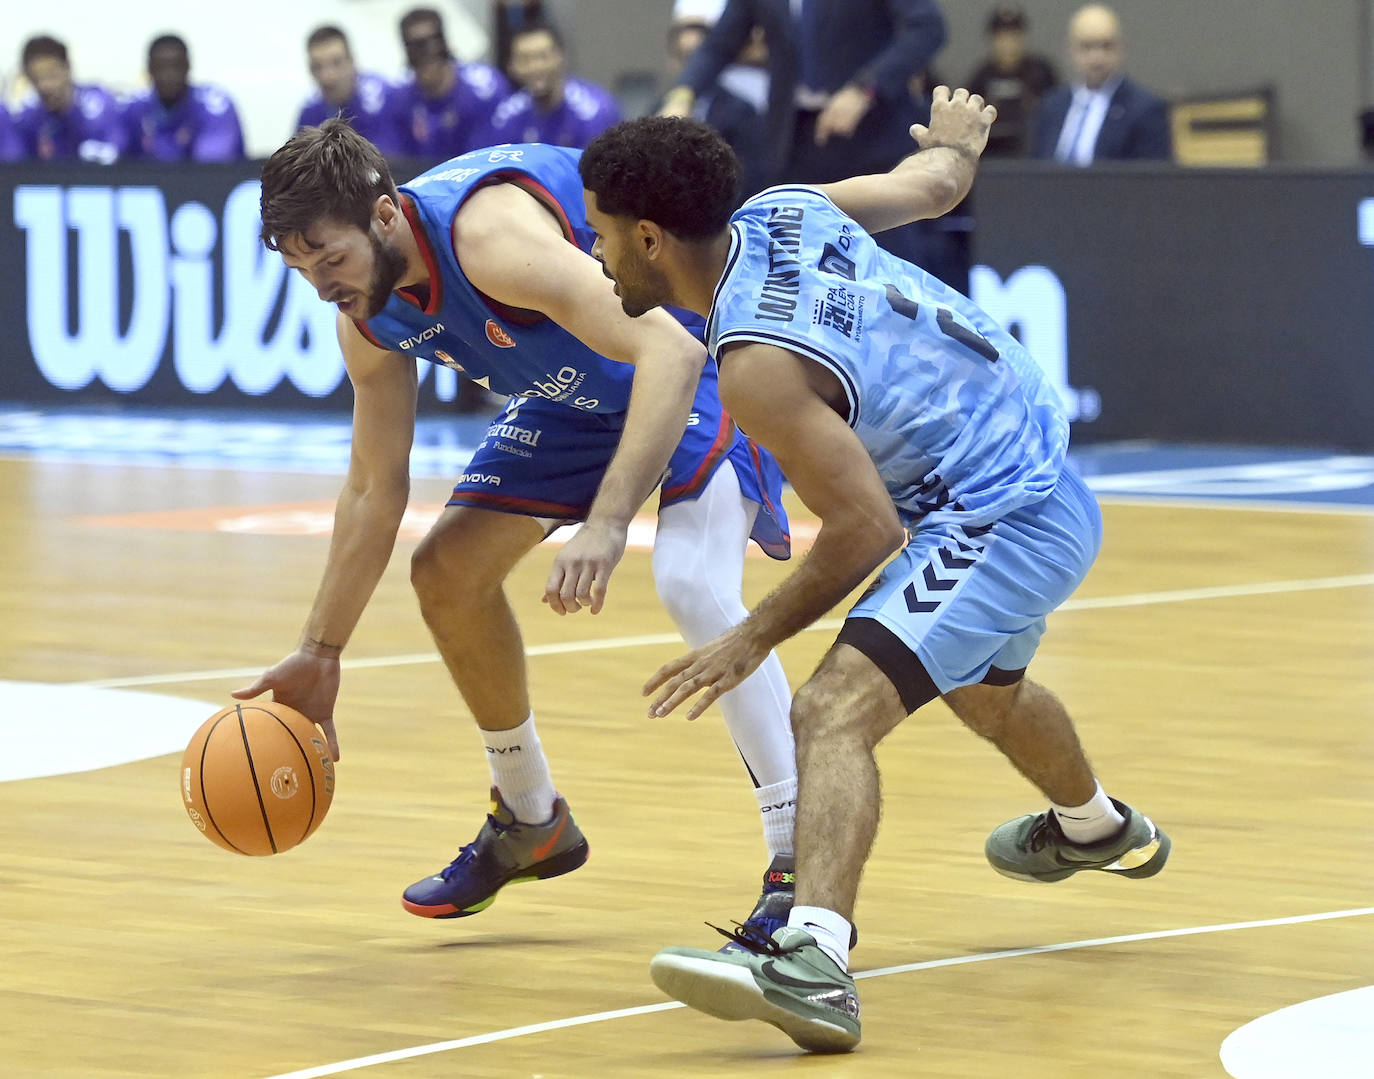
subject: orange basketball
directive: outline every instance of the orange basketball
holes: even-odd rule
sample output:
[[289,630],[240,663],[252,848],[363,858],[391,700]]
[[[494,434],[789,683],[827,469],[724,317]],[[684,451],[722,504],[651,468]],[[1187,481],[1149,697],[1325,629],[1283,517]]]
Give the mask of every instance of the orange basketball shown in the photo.
[[335,785],[334,767],[323,735],[306,716],[278,702],[232,704],[209,718],[192,737],[182,760],[181,789],[186,812],[197,829],[218,846],[246,855],[269,855],[285,851],[303,842],[322,822],[331,804]]

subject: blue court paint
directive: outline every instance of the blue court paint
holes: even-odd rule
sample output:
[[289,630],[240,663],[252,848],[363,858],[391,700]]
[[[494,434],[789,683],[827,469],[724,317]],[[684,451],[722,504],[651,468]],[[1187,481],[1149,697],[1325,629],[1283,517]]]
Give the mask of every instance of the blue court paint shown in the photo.
[[[248,413],[205,410],[93,407],[59,409],[0,405],[0,456],[68,462],[343,474],[347,467],[350,443],[350,417],[335,413]],[[1078,445],[1069,452],[1092,489],[1103,501],[1178,501],[1344,509],[1374,509],[1374,457],[1306,449],[1128,442]],[[413,476],[453,478],[462,473],[492,417],[486,413],[455,413],[450,416],[425,415],[418,420],[411,462]]]

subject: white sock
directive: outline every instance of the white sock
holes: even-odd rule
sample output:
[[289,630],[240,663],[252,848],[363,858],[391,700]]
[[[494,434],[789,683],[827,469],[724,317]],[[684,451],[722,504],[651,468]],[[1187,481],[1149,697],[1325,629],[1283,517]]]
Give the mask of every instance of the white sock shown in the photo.
[[1073,842],[1083,844],[1092,843],[1109,838],[1119,832],[1125,823],[1125,818],[1112,803],[1098,781],[1095,793],[1092,799],[1080,806],[1067,807],[1052,803],[1053,810],[1066,837]]
[[788,926],[801,929],[810,934],[821,948],[838,964],[842,971],[848,972],[849,949],[852,927],[849,921],[837,913],[829,909],[811,906],[794,906],[789,916]]
[[552,817],[554,802],[557,796],[531,713],[523,723],[509,730],[481,730],[493,785],[499,789],[503,799],[518,821],[534,824],[544,823]]
[[793,778],[755,789],[755,794],[760,806],[765,841],[771,856],[790,855],[794,853],[793,838],[796,808],[797,778]]

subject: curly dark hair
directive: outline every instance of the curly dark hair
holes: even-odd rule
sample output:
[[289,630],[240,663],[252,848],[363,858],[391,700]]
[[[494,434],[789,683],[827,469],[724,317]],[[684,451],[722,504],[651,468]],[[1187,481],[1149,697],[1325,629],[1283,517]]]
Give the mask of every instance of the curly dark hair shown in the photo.
[[302,234],[319,222],[328,220],[369,230],[376,199],[385,194],[400,199],[386,159],[377,148],[340,117],[332,117],[316,127],[304,127],[266,160],[261,172],[261,240],[270,249],[279,251],[281,243],[293,235]]
[[579,170],[584,186],[595,194],[600,210],[607,215],[649,220],[681,239],[702,240],[714,237],[727,227],[730,216],[738,204],[740,165],[729,145],[712,128],[696,120],[673,117],[645,117],[616,124],[592,140],[580,159]]

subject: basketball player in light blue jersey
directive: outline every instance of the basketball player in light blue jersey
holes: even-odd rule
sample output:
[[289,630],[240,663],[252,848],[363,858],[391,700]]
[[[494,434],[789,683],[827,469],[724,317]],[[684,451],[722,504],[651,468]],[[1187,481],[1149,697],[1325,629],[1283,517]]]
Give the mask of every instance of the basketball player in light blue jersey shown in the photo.
[[[505,884],[566,874],[585,863],[589,846],[553,782],[531,709],[521,634],[502,585],[512,568],[554,529],[579,520],[584,525],[555,557],[543,599],[559,614],[601,608],[631,520],[647,497],[661,485],[653,570],[664,604],[690,645],[701,646],[747,613],[741,594],[744,555],[751,537],[774,557],[787,557],[788,540],[777,465],[742,436],[720,408],[713,369],[699,340],[666,312],[635,322],[622,312],[590,249],[575,150],[534,145],[493,147],[455,158],[397,188],[381,153],[340,118],[298,132],[263,166],[262,239],[338,310],[338,333],[354,396],[352,455],[322,579],[297,649],[236,695],[243,700],[268,690],[322,726],[337,757],[333,717],[340,680],[340,656],[388,562],[407,501],[419,361],[449,366],[511,398],[456,484],[447,506],[412,556],[411,577],[425,622],[481,733],[492,780],[490,813],[476,836],[448,866],[404,889],[404,909],[425,918],[461,918],[485,910]],[[752,921],[761,928],[783,925],[791,902],[795,770],[787,681],[775,656],[721,706],[753,783],[771,861]]]
[[707,645],[662,668],[648,682],[652,715],[663,716],[696,695],[692,717],[746,676],[781,642],[825,614],[886,561],[792,707],[799,776],[796,901],[786,926],[767,936],[742,925],[728,953],[669,947],[654,958],[650,973],[665,992],[713,1016],[770,1021],[809,1051],[840,1052],[860,1042],[859,1006],[847,962],[859,878],[878,825],[879,791],[874,746],[907,715],[939,696],[974,731],[993,742],[1050,801],[1051,809],[1003,824],[989,836],[985,853],[999,873],[1035,881],[1058,881],[1085,869],[1139,878],[1160,872],[1170,843],[1148,818],[1102,791],[1059,700],[1024,677],[1050,613],[1072,594],[1097,556],[1102,524],[1095,500],[1065,458],[1069,428],[1054,393],[1025,349],[970,300],[877,246],[870,234],[947,212],[968,193],[995,111],[975,95],[937,88],[930,125],[911,129],[921,148],[890,172],[816,187],[773,187],[731,212],[737,165],[722,139],[695,121],[655,117],[616,126],[591,143],[580,164],[598,255],[630,315],[675,303],[708,317],[708,346],[718,362],[721,400],[745,431],[774,453],[798,495],[822,520],[809,557],[743,621]]

